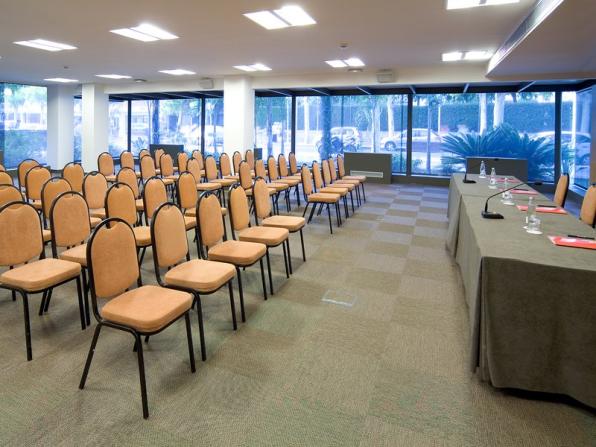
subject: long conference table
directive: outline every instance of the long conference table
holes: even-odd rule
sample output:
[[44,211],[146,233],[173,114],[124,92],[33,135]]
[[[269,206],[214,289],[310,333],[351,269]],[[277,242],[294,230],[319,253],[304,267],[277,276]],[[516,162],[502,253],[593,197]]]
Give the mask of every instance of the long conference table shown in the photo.
[[[510,388],[567,395],[596,409],[596,250],[555,246],[548,237],[574,235],[596,238],[596,231],[571,215],[539,213],[543,235],[530,235],[524,230],[525,214],[516,207],[502,204],[499,195],[489,201],[489,209],[503,214],[504,220],[484,219],[481,215],[487,197],[499,191],[488,187],[488,178],[479,180],[478,175],[467,175],[477,184],[463,184],[463,174],[454,174],[451,179],[449,193],[447,247],[459,266],[465,290],[465,298],[468,306],[471,338],[470,367],[481,379],[499,388]],[[515,195],[516,206],[527,204],[529,195]],[[537,204],[554,204],[544,196],[540,194],[534,196]]]

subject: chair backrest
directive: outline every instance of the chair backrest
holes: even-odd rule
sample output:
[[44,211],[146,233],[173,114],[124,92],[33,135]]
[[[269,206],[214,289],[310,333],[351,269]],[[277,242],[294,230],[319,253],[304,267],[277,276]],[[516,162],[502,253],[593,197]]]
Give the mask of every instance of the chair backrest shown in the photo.
[[564,207],[566,200],[568,192],[569,186],[569,174],[566,173],[561,175],[557,183],[553,201],[560,207]]
[[248,227],[250,222],[250,214],[247,196],[245,191],[240,184],[236,184],[231,187],[229,197],[229,206],[230,220],[233,230],[240,231]]
[[87,246],[87,258],[94,314],[99,317],[96,298],[110,298],[122,293],[139,280],[140,272],[137,256],[135,236],[131,227],[124,221],[120,219],[107,219],[98,225],[94,231]]
[[299,173],[299,169],[298,169],[296,157],[294,152],[290,152],[289,156],[290,174],[293,175]]
[[171,155],[166,153],[163,153],[160,158],[160,164],[159,164],[161,171],[161,175],[165,177],[174,175],[174,166],[173,159]]
[[242,161],[242,156],[240,152],[239,151],[235,151],[233,154],[232,158],[234,170],[234,172],[237,176],[238,175],[240,166],[240,164]]
[[254,165],[255,177],[261,177],[265,178],[266,176],[266,172],[264,163],[265,162],[261,159],[255,161]]
[[255,163],[254,152],[250,149],[245,152],[245,160],[248,164],[251,170],[254,170],[255,168]]
[[146,221],[149,222],[152,218],[156,209],[162,204],[168,202],[166,187],[162,179],[156,176],[149,179],[145,184],[143,190],[143,198]]
[[137,214],[134,194],[131,188],[127,185],[123,183],[116,183],[108,189],[105,201],[106,218],[120,218],[132,226],[135,226],[137,219]]
[[32,168],[40,165],[38,161],[31,159],[25,159],[18,164],[17,171],[18,186],[21,188],[25,188],[25,178],[28,171]]
[[155,149],[154,153],[154,157],[155,165],[157,169],[160,169],[161,165],[161,156],[166,152],[162,149],[158,148],[159,149]]
[[57,247],[71,247],[82,243],[87,240],[91,232],[89,213],[89,208],[84,198],[80,193],[73,191],[66,191],[57,196],[52,205],[49,214],[52,231],[52,247],[53,255],[57,257]]
[[250,171],[250,167],[246,161],[242,161],[239,166],[239,178],[241,186],[246,190],[252,188],[252,176]]
[[221,206],[217,196],[209,192],[204,192],[199,198],[197,208],[197,223],[199,230],[200,242],[208,248],[215,245],[224,238],[224,228],[223,217],[221,213]]
[[322,164],[322,170],[324,183],[325,185],[329,185],[332,183],[332,179],[330,167],[330,161],[332,164],[332,160],[323,160],[321,164]]
[[321,174],[321,169],[318,161],[313,161],[312,166],[312,173],[314,181],[314,184],[315,190],[319,190],[323,185],[323,182]]
[[255,209],[255,216],[259,219],[263,219],[267,217],[271,214],[271,203],[269,197],[269,193],[268,188],[264,179],[262,178],[256,178],[253,187],[253,198]]
[[218,178],[218,176],[217,165],[214,157],[210,155],[205,158],[205,174],[207,181],[210,181]]
[[303,190],[305,196],[307,196],[313,193],[313,185],[311,172],[306,164],[303,164],[301,168],[301,174]]
[[191,209],[195,208],[198,200],[198,195],[196,186],[196,182],[195,178],[190,172],[186,171],[186,172],[181,173],[176,183],[177,187],[178,202],[180,206],[183,210]]
[[278,165],[279,175],[282,177],[287,177],[289,174],[287,161],[284,155],[283,154],[279,154],[278,159]]
[[56,198],[61,194],[68,191],[72,190],[71,186],[69,182],[63,178],[59,177],[53,177],[47,181],[43,186],[41,196],[42,208],[42,212],[44,219],[49,219],[50,215],[50,211],[53,203]]
[[158,268],[168,268],[187,258],[189,250],[184,217],[180,209],[174,203],[168,202],[160,205],[154,214],[151,224],[151,233],[153,244],[153,254],[156,272],[159,275]]
[[27,203],[18,201],[20,202],[9,202],[0,208],[0,240],[0,266],[10,266],[22,264],[36,257],[43,253],[43,239],[40,218],[37,212],[33,206]]
[[25,178],[25,183],[26,187],[25,189],[27,198],[30,200],[41,200],[41,191],[45,182],[51,178],[51,172],[47,168],[40,166],[35,166],[28,171]]
[[232,171],[230,158],[228,154],[224,152],[220,155],[219,162],[219,168],[221,177],[223,178],[223,177],[232,175]]
[[580,212],[580,217],[581,221],[595,228],[596,222],[596,184],[592,184],[587,190],[583,200]]
[[85,175],[83,182],[83,195],[90,209],[100,209],[104,207],[105,199],[108,188],[108,184],[104,175],[96,171],[93,171]]
[[154,161],[152,157],[147,155],[140,158],[140,169],[142,180],[146,180],[156,175],[156,169]]
[[150,151],[147,149],[142,149],[143,150],[140,150],[138,155],[139,161],[142,157],[147,156],[151,156]]
[[201,182],[202,176],[201,172],[201,168],[198,160],[194,158],[191,159],[187,161],[187,168],[186,170],[192,174],[195,180],[195,184]]
[[200,150],[194,150],[192,153],[192,158],[197,160],[199,167],[202,171],[204,168],[204,159],[203,155]]
[[345,175],[345,169],[343,156],[339,155],[337,156],[338,174],[340,179],[344,177]]
[[126,151],[122,151],[120,155],[120,165],[121,169],[128,168],[132,169],[134,171],[135,166],[134,157],[132,153],[133,152]]
[[279,179],[279,175],[278,173],[276,161],[274,157],[270,156],[267,161],[267,166],[269,178],[271,181]]
[[[332,157],[329,157],[328,161],[329,165],[328,167],[329,167],[331,182],[335,182],[337,179],[337,167]],[[339,159],[338,157],[337,161]]]
[[12,178],[8,173],[4,171],[0,171],[0,185],[13,185],[13,181]]
[[128,167],[123,167],[119,172],[117,176],[117,182],[123,183],[127,185],[132,189],[136,199],[140,198],[140,194],[139,187],[137,179],[136,174],[132,169]]
[[114,175],[114,162],[112,156],[107,152],[102,152],[98,157],[98,171],[106,176]]
[[74,162],[71,162],[64,166],[62,173],[62,177],[66,179],[70,184],[73,190],[82,193],[83,191],[83,181],[85,174],[82,165]]
[[0,207],[6,204],[11,202],[15,202],[24,201],[22,193],[13,185],[0,185]]
[[189,159],[189,157],[187,153],[183,151],[184,152],[179,152],[177,155],[177,164],[179,172],[182,172],[186,170],[187,163]]

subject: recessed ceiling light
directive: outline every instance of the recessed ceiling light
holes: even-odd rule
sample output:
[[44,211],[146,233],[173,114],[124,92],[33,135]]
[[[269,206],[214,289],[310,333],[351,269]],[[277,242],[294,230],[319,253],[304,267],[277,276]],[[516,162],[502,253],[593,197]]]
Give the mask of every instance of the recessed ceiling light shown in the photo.
[[463,53],[461,52],[452,52],[448,53],[443,53],[442,56],[442,61],[444,62],[448,62],[459,61],[463,58]]
[[131,76],[114,74],[99,74],[95,76],[98,77],[112,79],[131,79]]
[[270,11],[259,11],[257,12],[244,14],[244,16],[248,18],[268,30],[278,29],[285,28],[290,25],[284,21]]
[[493,54],[493,52],[489,51],[467,51],[464,56],[464,60],[473,61],[478,61],[487,60],[491,58]]
[[79,81],[74,79],[62,78],[58,77],[56,78],[48,78],[44,79],[44,81],[62,83],[78,83]]
[[55,42],[43,39],[33,39],[35,40],[21,41],[15,41],[14,43],[18,45],[26,46],[47,51],[56,52],[64,50],[73,50],[77,49],[76,47],[69,45],[57,42]]
[[261,63],[257,63],[253,65],[250,67],[258,71],[269,71],[273,70],[269,67]]
[[341,60],[330,60],[325,62],[327,63],[327,64],[334,68],[343,68],[347,66],[347,64]]
[[256,69],[250,66],[246,65],[240,65],[238,66],[234,66],[236,69],[248,72],[252,72],[257,71]]
[[160,40],[171,40],[179,37],[154,25],[145,23],[136,27],[117,29],[111,30],[110,32],[130,38],[146,42],[150,42]]
[[447,0],[447,10],[456,9],[461,9],[477,7],[482,6],[501,5],[508,4],[519,3],[520,0]]
[[316,24],[316,21],[299,6],[293,5],[288,5],[290,6],[285,6],[280,9],[274,10],[275,14],[280,17],[291,26],[303,26]]
[[361,67],[365,66],[364,62],[361,59],[353,57],[345,60],[343,61],[350,67]]
[[178,76],[187,75],[192,75],[197,74],[194,72],[189,70],[183,69],[172,69],[170,70],[160,70],[159,72],[161,73]]

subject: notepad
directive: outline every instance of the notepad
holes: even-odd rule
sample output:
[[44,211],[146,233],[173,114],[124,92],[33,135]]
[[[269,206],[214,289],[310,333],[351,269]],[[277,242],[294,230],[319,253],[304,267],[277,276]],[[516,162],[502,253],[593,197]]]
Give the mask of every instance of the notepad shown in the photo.
[[563,246],[568,247],[588,249],[596,250],[596,240],[583,239],[577,238],[573,238],[562,236],[548,236],[552,243],[558,246]]
[[[540,213],[544,213],[561,214],[563,215],[568,213],[562,208],[558,208],[544,207],[537,206],[536,208],[536,212]],[[528,207],[527,205],[517,205],[517,208],[521,211],[522,211],[526,212]]]
[[513,189],[510,191],[512,194],[529,195],[535,195],[539,194],[537,192],[532,190],[518,189]]

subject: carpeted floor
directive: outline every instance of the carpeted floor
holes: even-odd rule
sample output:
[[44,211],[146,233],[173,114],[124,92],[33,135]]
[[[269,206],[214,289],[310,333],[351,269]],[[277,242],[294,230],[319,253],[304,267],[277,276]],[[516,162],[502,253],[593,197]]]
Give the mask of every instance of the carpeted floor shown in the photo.
[[[56,290],[49,313],[41,318],[36,313],[39,297],[32,299],[33,362],[25,362],[22,304],[12,302],[7,291],[0,292],[0,445],[102,445],[325,446],[594,446],[596,441],[596,413],[574,403],[532,398],[498,390],[479,382],[467,370],[468,322],[458,270],[445,250],[447,188],[407,185],[377,186],[368,184],[367,202],[331,237],[325,216],[318,216],[306,230],[307,262],[299,260],[299,238],[291,239],[295,273],[286,281],[279,248],[272,257],[276,294],[263,302],[258,267],[246,270],[247,321],[233,333],[226,291],[204,298],[208,361],[197,360],[197,373],[190,373],[183,321],[151,339],[144,349],[151,418],[142,420],[137,364],[131,336],[108,329],[102,331],[85,390],[77,389],[93,330],[80,331],[74,286],[64,286]],[[155,282],[150,251],[142,267],[145,283]],[[196,316],[192,313],[196,357],[199,345]]]

